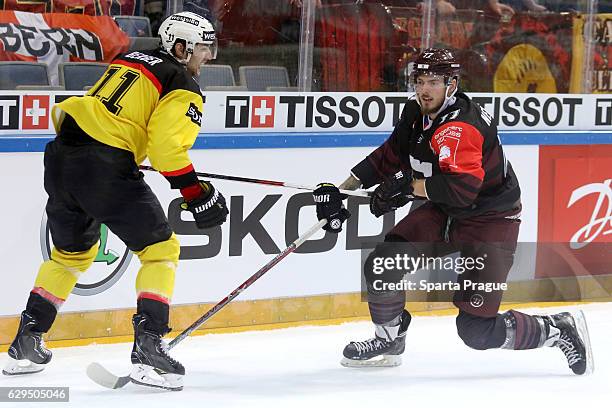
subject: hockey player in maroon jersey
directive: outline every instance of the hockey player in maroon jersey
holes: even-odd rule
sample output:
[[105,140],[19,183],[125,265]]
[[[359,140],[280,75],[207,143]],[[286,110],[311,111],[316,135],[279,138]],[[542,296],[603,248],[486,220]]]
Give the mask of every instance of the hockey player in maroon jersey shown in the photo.
[[[510,163],[505,158],[496,127],[488,113],[458,90],[460,66],[450,51],[442,49],[426,49],[416,60],[411,78],[416,90],[415,98],[407,102],[400,120],[388,140],[354,167],[349,178],[338,187],[345,189],[367,188],[377,185],[370,202],[370,210],[377,217],[403,206],[416,199],[425,199],[425,203],[412,211],[390,231],[365,262],[364,271],[370,315],[375,326],[375,336],[369,340],[352,342],[345,347],[342,364],[346,366],[399,366],[405,347],[405,336],[412,317],[404,308],[407,293],[400,290],[378,290],[373,283],[378,277],[372,270],[373,258],[394,256],[392,246],[401,245],[405,255],[416,257],[443,256],[460,250],[462,257],[487,256],[483,269],[469,268],[458,277],[458,282],[504,283],[512,265],[518,237],[521,207],[519,183]],[[593,364],[586,322],[582,313],[563,313],[547,316],[534,316],[512,310],[499,314],[502,290],[490,292],[460,285],[461,289],[454,292],[453,302],[459,311],[456,321],[458,335],[468,347],[480,350],[499,348],[519,350],[548,346],[560,348],[566,356],[569,366],[576,375],[592,372]],[[338,232],[349,215],[342,205],[343,197],[335,186],[325,183],[314,191],[318,219],[328,219],[327,231]],[[385,273],[385,281],[398,282],[406,272]]]

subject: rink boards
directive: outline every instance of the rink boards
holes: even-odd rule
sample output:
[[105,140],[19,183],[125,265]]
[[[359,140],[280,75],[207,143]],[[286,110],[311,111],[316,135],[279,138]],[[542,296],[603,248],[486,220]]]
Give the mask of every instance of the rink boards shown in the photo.
[[[203,131],[190,155],[198,171],[286,181],[313,186],[320,181],[341,182],[348,176],[350,168],[386,139],[403,103],[397,94],[208,94],[203,113]],[[593,95],[478,95],[500,124],[500,134],[506,153],[522,185],[523,214],[519,242],[578,240],[585,245],[612,241],[612,99]],[[158,196],[182,245],[173,303],[172,327],[184,328],[242,282],[317,221],[309,192],[224,181],[213,181],[229,202],[230,216],[222,227],[204,232],[196,230],[188,214],[178,212],[179,201],[162,176],[146,171],[146,180]],[[408,211],[408,207],[378,220],[369,214],[367,199],[350,198],[348,205],[353,214],[340,236],[318,233],[295,254],[290,255],[238,298],[206,327],[231,327],[367,316],[367,305],[360,300],[360,248],[363,241],[381,240],[385,232]],[[4,93],[0,93],[0,120],[1,182],[4,200],[0,201],[3,231],[0,248],[5,264],[0,306],[0,344],[6,344],[13,332],[39,266],[52,246],[44,214],[46,195],[42,187],[42,150],[52,134],[48,116],[49,107],[67,93]],[[134,303],[134,281],[140,263],[111,232],[107,233],[94,267],[83,276],[49,337],[53,339],[118,336],[130,333],[129,316]],[[509,280],[524,283],[536,278],[536,256],[519,258]],[[421,302],[413,308],[424,310],[449,307],[448,303],[436,304]]]

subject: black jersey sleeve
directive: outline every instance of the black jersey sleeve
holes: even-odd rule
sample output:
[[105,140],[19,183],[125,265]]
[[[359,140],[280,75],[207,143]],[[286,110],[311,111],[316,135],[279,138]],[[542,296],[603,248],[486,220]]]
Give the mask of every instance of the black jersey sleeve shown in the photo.
[[413,100],[409,100],[406,104],[402,112],[401,119],[396,125],[390,136],[384,143],[371,153],[364,159],[351,169],[352,174],[361,181],[363,188],[368,188],[381,183],[386,177],[396,173],[400,170],[405,170],[410,169],[409,163],[401,160],[402,156],[409,157],[402,150],[401,146],[407,146],[409,141],[412,136],[414,124],[420,113],[420,106]]

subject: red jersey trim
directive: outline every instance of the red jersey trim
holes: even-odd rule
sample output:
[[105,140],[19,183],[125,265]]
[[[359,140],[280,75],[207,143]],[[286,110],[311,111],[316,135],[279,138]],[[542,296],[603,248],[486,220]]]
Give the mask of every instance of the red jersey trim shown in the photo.
[[163,296],[149,292],[142,292],[138,294],[138,299],[142,299],[144,298],[148,299],[153,300],[167,304],[170,304],[170,300],[167,298]]
[[166,177],[174,177],[179,176],[190,173],[195,171],[193,165],[194,164],[189,164],[189,165],[181,169],[171,171],[163,172],[160,171],[161,174]]
[[64,303],[65,299],[60,298],[54,295],[48,291],[41,287],[34,287],[31,291],[31,293],[37,294],[39,295],[51,303],[57,308],[58,308]]
[[152,83],[161,95],[162,90],[162,86],[156,76],[143,65],[138,63],[130,62],[123,60],[119,59],[114,61],[110,64],[116,64],[125,66],[130,68],[135,69],[143,73]]

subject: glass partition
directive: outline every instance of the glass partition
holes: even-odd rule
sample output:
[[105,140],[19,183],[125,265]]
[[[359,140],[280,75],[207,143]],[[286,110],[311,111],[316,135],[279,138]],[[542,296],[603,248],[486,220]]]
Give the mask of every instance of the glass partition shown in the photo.
[[464,67],[461,85],[468,92],[538,92],[553,93],[612,92],[610,70],[611,63],[612,13],[611,1],[585,0],[428,0],[422,2],[407,0],[185,0],[168,0],[165,13],[186,10],[200,12],[213,20],[219,32],[220,48],[219,59],[214,63],[232,66],[236,84],[252,89],[241,74],[241,66],[269,66],[285,68],[288,80],[275,79],[273,88],[296,87],[304,91],[407,91],[411,60],[426,46],[451,48]]
[[[266,90],[269,86],[276,90],[297,88],[302,11],[301,5],[292,0],[188,0],[184,1],[168,0],[166,7],[166,15],[180,11],[191,11],[196,12],[210,19],[216,27],[219,41],[219,53],[214,65],[230,65],[235,79],[234,84],[226,83],[214,85],[215,90],[220,86],[243,86],[251,90]],[[274,67],[272,70],[250,67]]]

